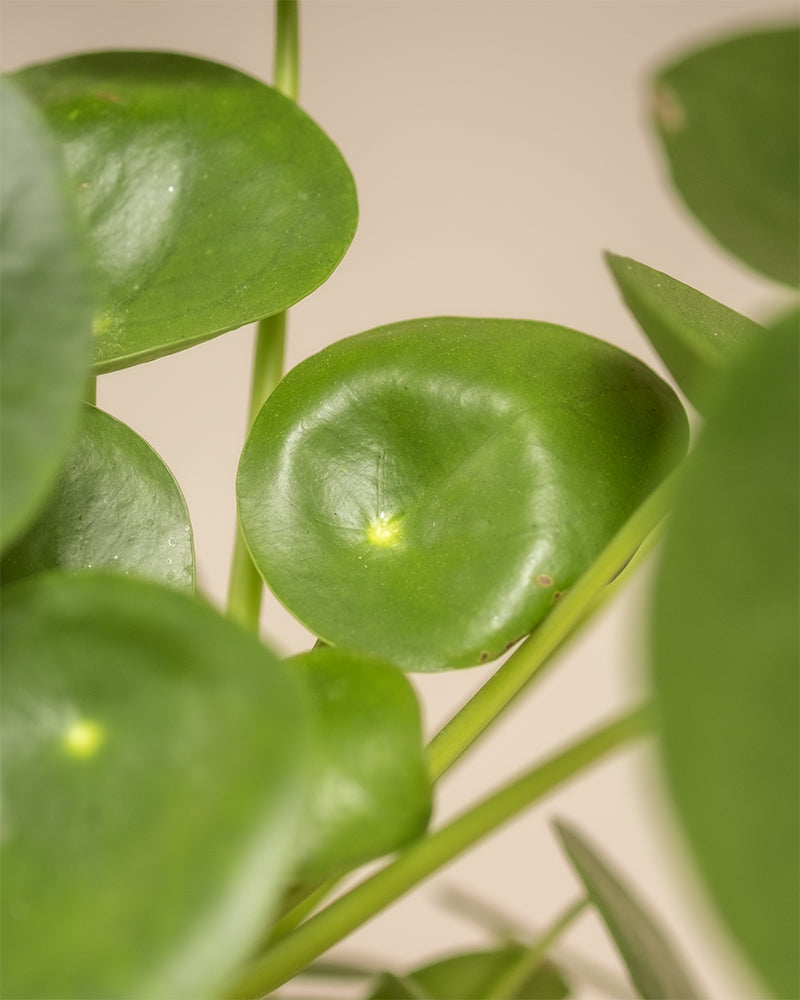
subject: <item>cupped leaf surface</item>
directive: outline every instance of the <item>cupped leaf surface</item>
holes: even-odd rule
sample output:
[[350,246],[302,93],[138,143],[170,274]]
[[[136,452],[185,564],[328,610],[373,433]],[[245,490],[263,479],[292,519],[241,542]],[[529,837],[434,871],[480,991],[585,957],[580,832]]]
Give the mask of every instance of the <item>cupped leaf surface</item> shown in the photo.
[[341,259],[355,232],[357,209],[353,180],[337,148],[293,102],[257,80],[226,66],[178,54],[158,52],[111,52],[84,54],[18,71],[16,81],[38,102],[61,141],[71,181],[93,243],[100,299],[94,330],[96,371],[109,371],[167,354],[285,309],[324,282]]
[[346,871],[400,847],[424,832],[430,813],[430,786],[423,746],[417,699],[406,677],[392,665],[361,654],[331,648],[314,650],[287,661],[307,684],[311,703],[316,708],[319,755],[311,798],[310,813],[299,839],[299,863],[295,878],[311,882]]
[[715,395],[721,376],[743,346],[763,333],[763,327],[748,318],[672,277],[629,258],[607,254],[607,260],[627,306],[657,350],[686,396],[699,410],[704,411]]
[[18,543],[7,552],[2,561],[3,583],[51,569],[93,569],[142,577],[190,592],[194,589],[194,556],[192,535],[186,503],[173,475],[148,444],[129,427],[102,411],[85,404],[80,424],[62,471],[42,513]]
[[266,582],[293,613],[330,644],[364,649],[412,671],[465,666],[493,659],[530,630],[581,573],[636,506],[685,453],[686,417],[674,393],[644,365],[616,348],[575,331],[531,321],[441,318],[395,324],[340,341],[299,365],[277,387],[258,416],[243,452],[238,480],[240,518],[247,543]]
[[794,287],[800,283],[800,29],[796,25],[735,36],[697,50],[660,70],[653,83],[653,118],[665,151],[674,184],[690,211],[721,245],[755,270]]
[[666,539],[654,597],[652,633],[653,677],[667,777],[681,821],[701,872],[720,913],[775,996],[789,998],[800,995],[800,737],[800,639],[798,635],[800,524],[800,404],[798,389],[800,318],[796,312],[747,351],[729,377],[723,397],[704,428]]
[[74,430],[88,366],[93,308],[88,258],[59,149],[37,109],[9,79],[0,79],[0,118],[2,162],[0,173],[0,279],[2,283],[0,361],[0,539],[3,548],[18,537],[36,514],[54,480]]
[[24,998],[198,998],[219,996],[232,971],[254,945],[285,886],[303,808],[311,757],[309,709],[292,675],[256,639],[192,598],[153,584],[118,576],[47,574],[6,587],[3,608],[2,762],[4,795],[2,850],[3,995]]

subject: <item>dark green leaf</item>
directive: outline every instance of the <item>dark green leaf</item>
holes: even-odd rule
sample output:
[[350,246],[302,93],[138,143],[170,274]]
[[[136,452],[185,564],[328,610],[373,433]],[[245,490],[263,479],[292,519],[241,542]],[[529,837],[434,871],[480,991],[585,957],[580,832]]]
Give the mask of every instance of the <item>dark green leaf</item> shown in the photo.
[[284,884],[304,806],[310,762],[308,709],[290,672],[255,639],[196,600],[150,583],[117,576],[51,574],[30,578],[6,589],[3,610],[2,760],[4,797],[2,856],[2,951],[4,996],[19,998],[214,998],[262,933]]
[[664,273],[628,258],[607,254],[607,260],[627,305],[666,364],[676,381],[689,399],[699,410],[704,411],[714,397],[720,377],[742,346],[763,332],[763,328],[753,321]]
[[666,67],[654,79],[653,116],[666,153],[675,186],[692,213],[718,242],[751,267],[781,282],[796,286],[800,280],[800,30],[794,26],[733,37],[696,51]]
[[800,580],[797,560],[800,549],[800,404],[798,400],[798,317],[796,313],[746,353],[730,379],[723,402],[708,420],[667,538],[655,597],[653,631],[654,684],[662,731],[664,761],[675,804],[704,879],[722,915],[776,997],[799,997],[800,831],[800,697],[798,690]]
[[143,577],[191,592],[194,587],[194,553],[188,511],[180,490],[171,473],[147,443],[128,427],[102,411],[85,404],[79,429],[53,493],[39,518],[20,541],[5,555],[2,564],[3,583],[49,569],[72,569],[91,568]]
[[396,849],[425,831],[430,812],[430,791],[417,699],[407,679],[395,667],[363,655],[330,648],[312,651],[288,661],[308,684],[311,700],[317,710],[320,756],[315,773],[310,815],[299,842],[302,861],[296,877],[311,882],[342,872]]
[[16,74],[16,79],[38,101],[60,138],[81,211],[90,228],[102,296],[95,324],[95,368],[106,372],[167,354],[287,308],[324,282],[342,257],[355,231],[357,208],[352,178],[336,147],[294,103],[255,79],[219,64],[170,53],[116,52],[87,54],[28,68]]
[[[508,946],[501,949],[463,953],[451,956],[421,968],[399,980],[393,976],[384,977],[369,1000],[396,1000],[419,997],[435,1000],[481,1000],[498,980],[502,977],[527,954],[523,946]],[[530,974],[510,1000],[557,1000],[570,995],[570,989],[552,964],[546,961]]]
[[2,283],[0,361],[0,536],[3,548],[17,537],[36,514],[56,476],[73,432],[88,368],[92,310],[88,267],[76,212],[71,201],[58,147],[36,109],[8,79],[1,79],[0,84],[0,148],[3,154],[0,175],[0,279]]
[[685,453],[686,417],[672,390],[640,362],[610,345],[562,327],[526,321],[440,318],[399,323],[340,341],[290,371],[261,410],[243,452],[238,481],[240,517],[247,542],[266,581],[288,608],[328,643],[364,649],[410,670],[435,670],[491,660],[532,629],[588,565],[632,511]]
[[369,1000],[434,1000],[411,976],[404,977],[387,972],[381,975],[374,989],[370,994]]
[[620,952],[633,982],[642,998],[668,1000],[691,1000],[699,994],[684,970],[684,962],[678,958],[663,932],[633,893],[581,833],[562,823],[556,823],[557,831],[566,852]]

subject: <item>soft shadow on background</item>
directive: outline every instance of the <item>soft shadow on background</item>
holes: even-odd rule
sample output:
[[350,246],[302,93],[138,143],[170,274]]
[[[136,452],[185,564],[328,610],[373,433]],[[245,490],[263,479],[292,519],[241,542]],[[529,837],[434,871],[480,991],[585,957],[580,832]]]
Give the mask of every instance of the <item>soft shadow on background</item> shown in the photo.
[[[341,337],[395,320],[439,314],[532,318],[568,325],[613,342],[666,373],[625,309],[601,258],[604,248],[643,261],[758,319],[775,303],[775,289],[718,251],[673,196],[646,118],[645,81],[655,67],[691,45],[749,27],[785,21],[797,13],[796,3],[641,0],[301,0],[301,104],[343,151],[358,186],[362,218],[354,244],[331,280],[290,313],[288,366]],[[467,918],[440,905],[442,892],[452,885],[490,902],[532,929],[548,923],[579,891],[548,825],[555,816],[573,820],[626,871],[686,953],[709,996],[744,998],[758,993],[713,927],[663,803],[656,764],[646,748],[616,756],[511,825],[372,922],[335,950],[340,957],[361,957],[402,970],[447,950],[486,940]],[[175,356],[99,378],[98,403],[146,437],[172,469],[185,493],[194,523],[200,586],[219,604],[224,599],[235,514],[233,480],[245,429],[252,330],[242,330]],[[92,0],[3,0],[0,55],[3,69],[94,48],[162,48],[214,58],[267,80],[271,72],[272,4],[266,0]],[[440,790],[436,814],[443,819],[523,766],[635,700],[647,686],[638,624],[647,588],[647,571],[562,655],[560,664],[453,773]],[[416,678],[429,730],[437,727],[480,683],[488,667]],[[619,966],[598,922],[586,915],[566,937],[564,946],[613,971]],[[265,602],[264,634],[286,653],[308,648],[309,636],[273,601]],[[588,984],[580,997],[602,996]]]

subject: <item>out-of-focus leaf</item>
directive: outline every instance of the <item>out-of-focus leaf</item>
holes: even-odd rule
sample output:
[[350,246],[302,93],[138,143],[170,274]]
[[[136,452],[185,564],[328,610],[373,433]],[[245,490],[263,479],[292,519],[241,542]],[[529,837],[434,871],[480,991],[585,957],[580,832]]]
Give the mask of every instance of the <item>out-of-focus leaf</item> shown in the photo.
[[381,975],[374,989],[370,994],[369,1000],[434,1000],[411,976],[400,976],[387,972]]
[[632,891],[586,839],[573,828],[558,822],[556,828],[563,847],[619,950],[634,984],[641,996],[647,1000],[692,1000],[699,995],[685,969],[685,963],[677,955],[665,934]]
[[406,677],[392,665],[358,653],[324,647],[295,657],[288,662],[306,683],[311,703],[316,707],[320,754],[315,770],[309,817],[298,839],[299,863],[296,873],[298,880],[312,882],[350,869],[396,849],[424,832],[431,811],[430,790],[417,699]]
[[779,281],[795,286],[800,282],[800,28],[791,26],[739,35],[696,50],[661,70],[653,81],[653,111],[656,128],[664,146],[674,184],[691,212],[722,246],[755,269]]
[[239,512],[244,535],[261,574],[286,606],[327,643],[367,650],[408,670],[437,670],[491,661],[534,627],[593,560],[617,529],[685,454],[688,433],[685,413],[672,390],[640,361],[608,344],[564,327],[528,321],[438,317],[395,324],[342,340],[300,364],[278,385],[257,417],[242,455],[238,479]]
[[194,589],[194,552],[187,505],[173,476],[149,445],[126,425],[92,406],[84,405],[81,422],[58,481],[42,513],[19,542],[8,551],[1,562],[4,583],[50,569],[94,569],[142,577],[190,592]]
[[775,996],[795,999],[800,993],[800,925],[800,718],[798,609],[800,605],[800,483],[799,320],[796,312],[767,334],[739,360],[717,409],[709,416],[667,537],[654,598],[652,636],[654,685],[667,778],[681,820],[705,882],[723,918]]
[[358,214],[351,174],[333,143],[292,101],[255,79],[226,66],[187,56],[162,52],[94,52],[22,69],[14,78],[41,107],[61,141],[74,190],[93,243],[100,299],[95,322],[95,370],[109,371],[171,353],[285,309],[314,290],[333,272],[353,237]]
[[15,85],[5,78],[0,81],[0,280],[2,284],[0,324],[0,544],[4,548],[19,536],[37,513],[55,479],[73,433],[88,368],[93,306],[87,257],[75,207],[71,200],[60,151],[38,111]]
[[[388,975],[381,980],[369,1000],[405,1000],[410,997],[434,1000],[481,1000],[497,981],[526,955],[525,947],[509,945],[500,949],[460,953],[429,964],[401,978]],[[525,980],[509,1000],[556,1000],[570,996],[569,988],[556,968],[550,962],[543,962]]]
[[309,709],[292,673],[252,636],[197,600],[154,584],[121,576],[49,574],[29,578],[3,590],[2,772],[4,797],[2,837],[2,956],[4,997],[40,998],[215,998],[261,936],[289,876],[310,779],[312,730]]
[[705,412],[708,402],[715,397],[720,378],[742,346],[763,333],[763,328],[753,321],[664,273],[628,258],[607,254],[606,258],[626,304],[662,358],[685,395],[701,412]]

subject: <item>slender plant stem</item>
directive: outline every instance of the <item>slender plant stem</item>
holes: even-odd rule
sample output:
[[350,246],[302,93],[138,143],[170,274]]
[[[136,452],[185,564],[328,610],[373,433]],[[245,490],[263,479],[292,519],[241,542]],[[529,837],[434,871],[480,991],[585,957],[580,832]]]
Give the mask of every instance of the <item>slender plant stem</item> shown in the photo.
[[412,845],[387,866],[326,907],[276,944],[248,968],[229,996],[236,998],[262,996],[288,980],[325,951],[430,875],[559,785],[624,743],[650,731],[650,708],[645,705],[584,737],[491,795],[444,827]]
[[323,902],[341,880],[337,875],[330,878],[313,890],[290,909],[271,928],[267,942],[268,946],[276,942],[290,933]]
[[294,101],[298,101],[299,91],[299,29],[298,0],[277,0],[276,15],[275,52],[273,78],[275,88]]
[[[248,431],[266,399],[283,376],[287,312],[282,312],[261,320],[258,324],[256,333],[248,415]],[[253,562],[239,526],[237,524],[228,595],[228,615],[246,627],[258,632],[263,586],[263,582]],[[277,0],[274,67],[273,75],[275,87],[292,100],[296,100],[299,92],[299,37],[297,0]]]
[[565,594],[545,619],[517,650],[433,738],[427,747],[430,776],[433,781],[438,780],[510,704],[535,675],[540,675],[553,654],[575,631],[593,607],[598,605],[603,590],[628,562],[670,509],[676,482],[674,473],[651,494],[622,527],[583,576]]
[[565,910],[552,924],[520,957],[510,968],[505,971],[485,993],[485,1000],[510,1000],[518,995],[525,981],[542,962],[555,942],[574,921],[590,904],[589,897],[583,897]]

